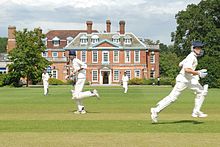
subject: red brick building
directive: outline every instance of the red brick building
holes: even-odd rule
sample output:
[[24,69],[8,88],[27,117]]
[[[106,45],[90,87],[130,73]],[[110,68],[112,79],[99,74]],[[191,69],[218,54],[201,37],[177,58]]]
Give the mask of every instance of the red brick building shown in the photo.
[[[93,21],[87,21],[86,24],[87,27],[86,30],[52,30],[46,33],[46,38],[43,40],[47,48],[45,52],[42,53],[42,56],[53,63],[49,68],[51,69],[50,71],[53,78],[56,78],[64,81],[64,78],[67,73],[68,53],[69,50],[75,50],[77,54],[77,57],[88,65],[88,69],[86,71],[87,76],[87,80],[93,84],[118,84],[120,81],[124,72],[126,71],[130,79],[137,77],[138,78],[155,78],[159,76],[159,45],[146,45],[136,36],[133,33],[125,31],[125,21],[119,21],[119,32],[111,32],[111,24],[110,20],[106,20],[106,31],[102,33],[92,29],[93,25]],[[8,52],[16,46],[14,33],[17,29],[15,27],[9,26],[8,31],[8,45],[7,50]]]
[[106,22],[106,32],[102,33],[98,32],[91,32],[93,23],[91,21],[87,21],[87,32],[81,32],[74,38],[72,42],[68,44],[64,49],[67,50],[75,50],[77,54],[77,57],[88,65],[86,72],[87,80],[93,84],[117,84],[121,81],[123,73],[126,71],[130,79],[135,78],[155,78],[159,76],[159,45],[146,45],[132,33],[128,32],[125,32],[125,21],[119,21],[119,32],[111,32],[111,23],[108,19]]

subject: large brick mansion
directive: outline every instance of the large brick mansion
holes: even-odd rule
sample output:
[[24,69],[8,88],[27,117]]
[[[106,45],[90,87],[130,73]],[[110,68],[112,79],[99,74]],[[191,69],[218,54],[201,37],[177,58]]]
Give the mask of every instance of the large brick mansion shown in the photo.
[[[120,81],[124,72],[126,71],[130,79],[135,78],[155,78],[159,76],[159,45],[149,45],[145,44],[134,34],[130,32],[125,32],[125,21],[119,21],[119,32],[111,32],[111,24],[110,20],[106,20],[106,32],[99,32],[92,29],[93,25],[93,21],[87,21],[86,24],[87,27],[86,30],[52,30],[46,33],[46,38],[43,40],[47,48],[45,52],[42,53],[42,56],[53,63],[49,68],[53,78],[56,78],[64,81],[64,78],[68,72],[68,66],[69,61],[68,52],[70,50],[75,50],[77,54],[77,57],[88,65],[86,72],[87,80],[93,84],[118,84]],[[7,51],[9,51],[16,46],[14,33],[17,28],[9,26],[8,31],[8,44]]]

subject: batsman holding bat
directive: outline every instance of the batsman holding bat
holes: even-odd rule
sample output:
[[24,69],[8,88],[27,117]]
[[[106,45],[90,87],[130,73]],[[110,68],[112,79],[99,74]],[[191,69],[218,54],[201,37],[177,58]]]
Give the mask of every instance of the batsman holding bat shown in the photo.
[[92,91],[87,91],[83,92],[83,88],[86,80],[86,71],[87,65],[80,60],[76,58],[76,52],[74,50],[70,50],[69,53],[69,57],[72,62],[73,72],[68,76],[72,77],[71,76],[73,77],[73,81],[75,81],[75,90],[72,90],[72,99],[75,100],[77,107],[77,111],[76,111],[73,113],[80,114],[84,114],[86,113],[85,108],[83,105],[82,100],[83,99],[87,97],[91,97],[95,96],[99,98],[99,95],[96,89],[95,89]]
[[192,52],[178,65],[182,67],[182,68],[180,72],[176,78],[176,84],[170,94],[157,103],[157,107],[151,108],[151,118],[153,123],[155,123],[159,120],[157,120],[158,114],[160,112],[176,100],[183,90],[187,88],[187,87],[195,91],[196,96],[195,101],[195,105],[192,113],[192,117],[207,117],[208,115],[200,111],[206,95],[207,95],[208,91],[208,85],[200,86],[198,75],[201,79],[207,76],[207,69],[197,70],[196,69],[198,63],[197,58],[203,55],[204,51],[203,53],[202,47],[205,45],[201,42],[199,41],[195,41],[193,42],[192,43]]

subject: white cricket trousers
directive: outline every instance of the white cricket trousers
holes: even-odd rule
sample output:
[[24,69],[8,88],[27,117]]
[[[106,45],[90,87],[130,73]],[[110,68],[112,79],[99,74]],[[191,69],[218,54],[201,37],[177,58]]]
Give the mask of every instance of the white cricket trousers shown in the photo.
[[124,93],[127,93],[128,87],[128,82],[123,82]]
[[89,97],[95,96],[95,94],[90,91],[81,92],[83,91],[83,89],[85,82],[86,79],[82,78],[83,79],[78,78],[80,79],[77,79],[77,81],[75,85],[75,90],[73,96],[72,100],[73,98],[76,102],[76,106],[77,104],[78,111],[81,111],[84,106],[83,107],[82,99]]
[[157,107],[155,109],[157,113],[158,113],[168,106],[173,102],[176,100],[183,90],[187,88],[187,87],[194,91],[195,91],[196,96],[195,99],[195,105],[193,111],[193,112],[197,112],[200,111],[201,108],[204,101],[206,94],[207,96],[208,89],[201,86],[198,80],[192,80],[188,82],[183,82],[177,81],[176,84],[173,89],[168,96],[167,96],[157,103]]
[[43,81],[44,91],[44,95],[47,95],[48,93],[48,88],[49,84],[48,81]]

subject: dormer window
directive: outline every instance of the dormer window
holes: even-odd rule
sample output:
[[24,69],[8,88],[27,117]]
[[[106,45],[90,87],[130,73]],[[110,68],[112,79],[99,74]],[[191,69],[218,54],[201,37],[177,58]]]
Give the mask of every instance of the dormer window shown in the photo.
[[117,44],[121,43],[120,42],[120,36],[119,35],[115,35],[112,37],[112,41]]
[[67,42],[68,45],[73,39],[73,37],[69,36],[71,37],[68,37],[66,38]]
[[83,45],[87,44],[88,42],[88,37],[85,35],[84,35],[80,37],[80,44]]
[[124,38],[124,44],[130,45],[132,41],[132,38],[128,35],[127,34]]
[[95,44],[99,42],[99,36],[97,35],[93,35],[91,38],[92,45],[93,44]]
[[42,42],[46,47],[47,45],[47,38],[43,38],[42,41]]
[[52,41],[53,45],[55,46],[59,46],[60,44],[60,40],[57,36],[53,38]]

